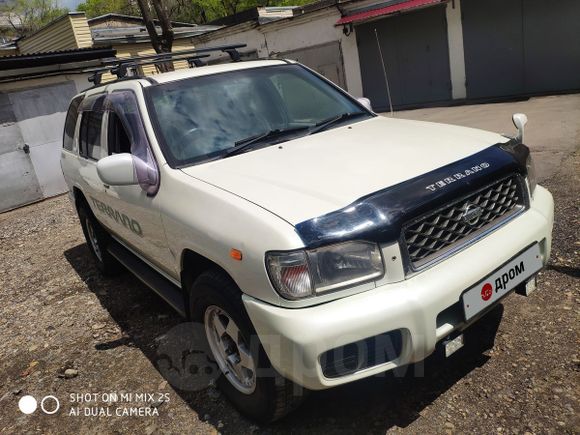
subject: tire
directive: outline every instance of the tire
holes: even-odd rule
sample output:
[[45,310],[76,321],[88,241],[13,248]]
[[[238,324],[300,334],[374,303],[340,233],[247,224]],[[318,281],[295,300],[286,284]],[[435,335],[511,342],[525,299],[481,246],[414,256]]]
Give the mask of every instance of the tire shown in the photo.
[[90,251],[100,272],[105,275],[110,276],[118,275],[124,270],[122,265],[108,252],[108,246],[111,240],[111,236],[106,231],[97,221],[87,204],[81,204],[78,208],[78,214],[83,232]]
[[[206,341],[214,359],[220,368],[221,374],[217,380],[217,385],[229,401],[244,415],[260,423],[268,423],[280,418],[297,408],[303,400],[308,391],[278,374],[272,366],[260,342],[241,300],[241,292],[235,283],[221,270],[211,270],[201,274],[191,286],[190,311],[193,320],[204,323]],[[227,328],[230,326],[229,319],[234,321],[246,351],[248,352],[258,373],[254,372],[253,388],[244,385],[245,391],[241,391],[239,383],[235,385],[232,379],[237,377],[233,370],[229,370],[229,376],[224,373],[224,364],[220,364],[220,358],[212,345],[217,340],[211,338],[211,314],[216,314],[216,309],[229,317]],[[240,344],[238,354],[242,353]],[[225,330],[226,338],[230,337]]]

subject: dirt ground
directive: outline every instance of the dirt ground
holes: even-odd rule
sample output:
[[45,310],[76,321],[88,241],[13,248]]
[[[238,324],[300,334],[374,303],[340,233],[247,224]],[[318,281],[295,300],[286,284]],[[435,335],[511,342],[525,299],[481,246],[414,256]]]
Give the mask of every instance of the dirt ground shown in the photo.
[[[258,426],[241,417],[214,388],[186,392],[174,388],[160,375],[158,349],[165,335],[183,321],[129,273],[117,278],[104,278],[95,269],[73,208],[65,195],[0,215],[0,434],[35,433],[245,433],[510,433],[515,434],[580,433],[579,268],[580,153],[565,158],[557,173],[543,183],[555,194],[556,214],[552,260],[539,277],[539,290],[527,298],[514,294],[480,322],[470,336],[477,340],[447,359],[435,354],[416,370],[410,369],[405,377],[390,374],[309,395],[302,407],[286,418],[270,426]],[[51,394],[60,401],[60,409],[50,416],[39,409],[27,416],[18,409],[19,400],[29,394],[39,401]],[[130,416],[83,415],[87,413],[119,409],[104,402],[110,392],[128,396],[122,408],[155,415]],[[97,393],[97,399],[77,404],[80,394]],[[43,403],[50,413],[56,406],[53,397]],[[81,415],[70,415],[76,408]]]

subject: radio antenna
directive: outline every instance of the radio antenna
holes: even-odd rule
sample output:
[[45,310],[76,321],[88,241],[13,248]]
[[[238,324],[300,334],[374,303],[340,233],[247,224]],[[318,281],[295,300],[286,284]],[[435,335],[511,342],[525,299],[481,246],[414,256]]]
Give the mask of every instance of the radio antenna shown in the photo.
[[392,102],[390,89],[386,68],[384,61],[382,50],[379,39],[378,33],[376,27],[374,30],[376,38],[378,49],[380,55],[380,59],[384,77],[387,93],[388,100],[390,109],[391,117],[394,117],[394,114]]

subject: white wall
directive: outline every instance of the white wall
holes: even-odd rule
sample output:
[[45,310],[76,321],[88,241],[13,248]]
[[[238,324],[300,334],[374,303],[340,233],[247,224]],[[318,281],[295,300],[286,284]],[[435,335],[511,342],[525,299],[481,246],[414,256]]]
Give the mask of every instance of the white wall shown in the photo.
[[[341,14],[335,7],[322,10],[295,17],[259,26],[247,23],[222,29],[193,39],[194,45],[200,46],[224,44],[247,43],[248,49],[256,49],[259,57],[269,57],[285,52],[323,44],[334,41],[340,41],[347,91],[355,97],[362,97],[363,93],[358,48],[356,42],[356,29],[348,36],[344,35],[342,26],[335,26],[336,21],[340,20]],[[446,8],[450,72],[453,99],[461,99],[466,98],[466,82],[460,0],[454,0],[447,3]],[[368,0],[364,2],[357,2],[350,5],[345,3],[345,9],[374,4],[377,0]]]
[[247,45],[247,47],[239,50],[242,52],[257,50],[259,57],[268,57],[269,55],[264,35],[258,31],[256,26],[244,24],[216,31],[192,38],[193,45],[197,48],[202,48],[208,46],[226,45],[242,43]]
[[446,11],[450,68],[450,72],[452,87],[452,99],[461,99],[466,98],[466,78],[463,39],[461,15],[461,0],[454,0],[446,4]]
[[256,49],[259,57],[270,57],[285,52],[323,44],[339,40],[341,46],[347,91],[356,97],[362,97],[362,84],[356,38],[354,33],[347,37],[342,33],[342,26],[337,27],[333,26],[340,17],[338,10],[334,8],[330,8],[290,19],[271,23],[260,26],[245,24],[231,27],[194,38],[193,42],[196,47],[225,44],[245,43],[248,47],[241,51]]
[[342,27],[338,27],[342,35],[341,39],[341,43],[343,54],[345,73],[349,93],[356,97],[364,97],[363,90],[359,56],[357,43],[356,42],[356,34],[354,30],[348,37],[342,34]]

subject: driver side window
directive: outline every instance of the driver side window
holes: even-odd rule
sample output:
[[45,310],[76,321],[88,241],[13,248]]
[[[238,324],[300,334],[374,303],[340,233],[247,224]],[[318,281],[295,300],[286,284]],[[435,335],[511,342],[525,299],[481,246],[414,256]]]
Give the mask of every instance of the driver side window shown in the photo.
[[131,145],[129,137],[121,121],[116,113],[111,111],[108,115],[108,124],[107,145],[108,155],[124,153],[131,153]]

